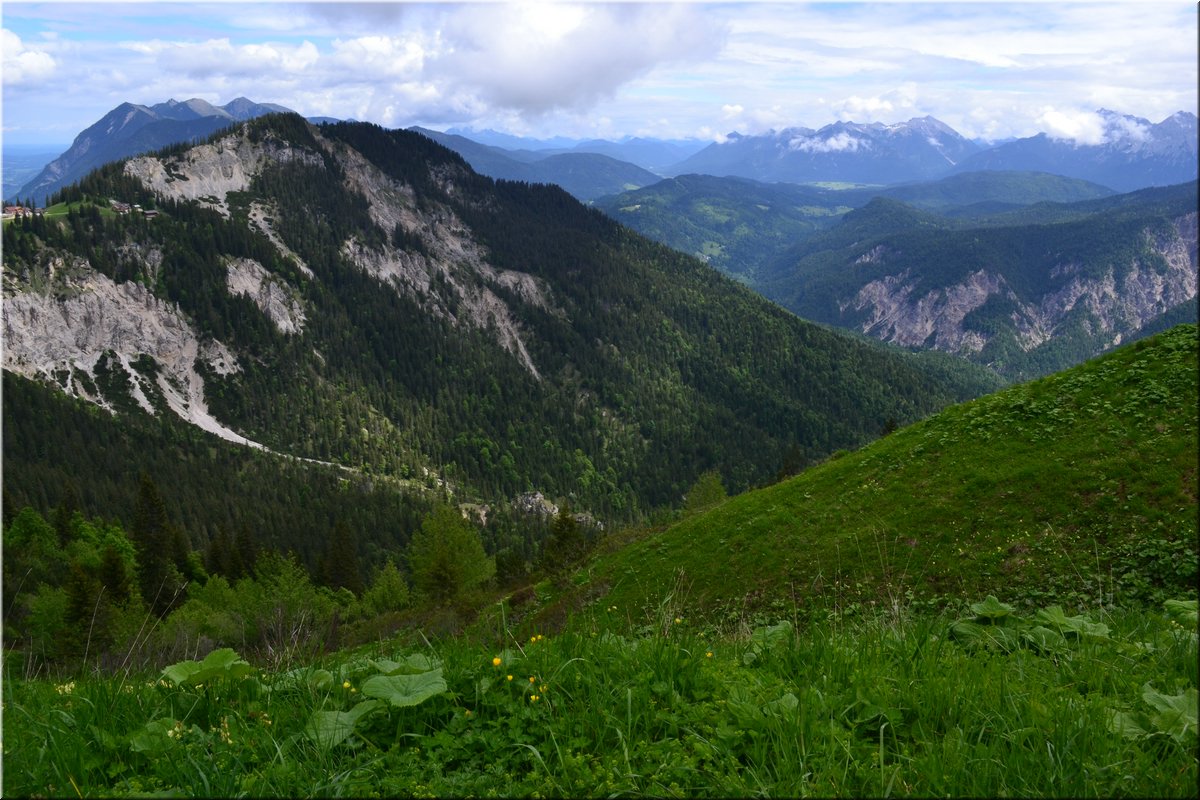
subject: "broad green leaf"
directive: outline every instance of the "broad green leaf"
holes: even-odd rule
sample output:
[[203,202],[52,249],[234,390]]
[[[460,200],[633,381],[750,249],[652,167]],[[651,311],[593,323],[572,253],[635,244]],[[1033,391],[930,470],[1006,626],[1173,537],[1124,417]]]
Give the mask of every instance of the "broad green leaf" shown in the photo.
[[983,626],[978,623],[971,621],[958,621],[951,625],[949,631],[951,638],[968,643],[977,643],[983,634],[984,630]]
[[416,653],[404,657],[397,661],[382,659],[370,662],[381,674],[389,676],[404,674],[413,675],[431,671],[441,667],[441,661],[421,653]]
[[283,692],[292,690],[307,689],[318,691],[326,691],[333,687],[335,683],[334,676],[328,670],[305,667],[291,670],[278,676],[271,686],[272,691]]
[[210,652],[202,662],[187,660],[164,668],[162,675],[177,685],[185,684],[196,685],[219,678],[239,678],[251,673],[254,669],[249,663],[242,659],[231,648],[222,648]]
[[1064,637],[1057,631],[1047,627],[1038,625],[1022,632],[1022,638],[1036,650],[1042,652],[1052,652],[1062,649],[1066,643]]
[[1109,710],[1108,730],[1127,738],[1138,738],[1151,735],[1150,726],[1145,715],[1115,710]]
[[400,707],[417,705],[434,696],[448,690],[441,668],[414,675],[403,674],[393,675],[378,675],[368,679],[362,685],[361,690],[364,696],[382,699],[394,706]]
[[1150,715],[1151,720],[1158,731],[1169,734],[1178,741],[1183,741],[1190,731],[1195,735],[1200,708],[1197,689],[1189,688],[1181,694],[1168,696],[1155,691],[1148,682],[1143,688],[1143,699],[1154,708],[1156,713]]
[[800,704],[798,699],[794,693],[789,692],[777,699],[769,702],[764,705],[763,710],[777,716],[781,716],[793,714],[798,709]]
[[1060,632],[1069,630],[1076,631],[1078,623],[1082,617],[1068,617],[1059,605],[1053,605],[1036,611],[1035,620]]
[[1200,601],[1194,600],[1185,600],[1169,599],[1164,602],[1164,607],[1169,617],[1183,626],[1195,629],[1200,623]]
[[358,721],[373,712],[382,705],[378,700],[367,700],[357,704],[349,711],[319,711],[314,713],[305,727],[305,735],[321,748],[328,750],[344,742],[354,731]]
[[142,729],[131,735],[130,740],[131,749],[136,752],[143,752],[149,755],[155,755],[164,752],[174,744],[174,740],[167,734],[175,728],[176,720],[167,718],[159,718],[146,723]]
[[973,603],[969,606],[971,610],[978,618],[990,620],[994,623],[997,620],[1003,619],[1013,613],[1014,609],[1010,604],[1002,603],[993,595],[988,595],[984,601]]

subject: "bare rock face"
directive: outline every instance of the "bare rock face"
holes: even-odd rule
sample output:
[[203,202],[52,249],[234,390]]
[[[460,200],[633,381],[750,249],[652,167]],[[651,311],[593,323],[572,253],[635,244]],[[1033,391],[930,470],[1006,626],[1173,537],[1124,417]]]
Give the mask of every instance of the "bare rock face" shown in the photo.
[[[204,382],[194,366],[199,361],[220,375],[238,371],[237,357],[218,341],[203,341],[179,307],[155,297],[146,287],[134,282],[117,283],[91,268],[83,259],[50,255],[39,275],[15,276],[5,273],[3,367],[22,375],[56,383],[70,394],[109,408],[103,397],[93,393],[97,365],[106,354],[115,359],[130,377],[132,398],[148,413],[157,413],[149,395],[160,395],[172,411],[184,419],[230,441],[259,446],[221,424],[209,413],[204,397]],[[147,354],[159,365],[153,380],[133,367],[133,363]]]
[[246,258],[227,260],[227,290],[234,295],[242,294],[254,301],[282,334],[297,334],[302,331],[305,321],[305,312],[296,291],[281,278],[272,274],[256,261]]
[[[1060,324],[1076,309],[1085,310],[1093,317],[1108,346],[1116,345],[1166,311],[1197,296],[1197,212],[1174,219],[1174,230],[1167,235],[1144,232],[1148,251],[1160,257],[1165,265],[1149,263],[1147,259],[1136,259],[1119,271],[1112,268],[1099,277],[1085,277],[1080,264],[1065,262],[1050,269],[1052,279],[1068,278],[1060,287],[1037,298],[1020,297],[1002,277],[981,266],[956,284],[914,296],[919,277],[906,270],[864,284],[851,299],[838,304],[843,315],[852,310],[863,314],[859,328],[865,334],[903,346],[925,346],[962,355],[980,352],[991,337],[963,325],[967,315],[997,295],[1013,307],[1010,317],[1019,345],[1028,352],[1051,338]],[[887,250],[877,247],[861,256],[855,263],[876,263],[887,258]]]
[[234,133],[210,144],[199,145],[166,160],[148,156],[130,159],[125,166],[125,174],[136,178],[160,196],[179,200],[196,200],[215,208],[228,217],[229,211],[225,196],[231,191],[243,191],[249,188],[251,180],[267,162],[283,163],[299,161],[319,167],[324,163],[319,155],[272,140],[253,142],[244,134]]
[[[298,162],[323,169],[328,155],[341,165],[346,188],[366,198],[371,219],[386,233],[399,228],[421,241],[423,253],[386,246],[371,248],[353,236],[343,244],[342,253],[349,261],[388,286],[417,300],[429,313],[453,322],[494,331],[497,341],[533,375],[541,378],[525,343],[523,331],[507,301],[493,289],[499,288],[527,303],[551,309],[549,287],[531,275],[517,271],[497,269],[488,263],[486,249],[476,242],[467,226],[448,208],[431,203],[419,211],[414,190],[384,173],[351,147],[325,138],[313,127],[312,134],[323,153],[271,139],[254,142],[242,131],[164,159],[145,157],[128,160],[124,171],[164,198],[199,201],[229,216],[227,193],[246,190],[268,164]],[[228,290],[250,296],[284,333],[300,333],[305,321],[299,299],[261,267],[251,267],[243,261],[229,264]],[[256,202],[250,205],[250,223],[272,241],[283,257],[292,259],[309,278],[314,275],[271,227],[271,210]],[[455,192],[455,167],[439,168],[435,180],[446,193]],[[434,279],[442,289],[433,290]]]

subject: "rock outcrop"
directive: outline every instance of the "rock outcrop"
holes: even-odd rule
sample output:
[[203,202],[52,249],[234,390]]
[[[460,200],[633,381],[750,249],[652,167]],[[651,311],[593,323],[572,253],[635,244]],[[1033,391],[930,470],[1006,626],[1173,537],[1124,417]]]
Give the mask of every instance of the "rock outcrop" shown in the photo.
[[[1197,214],[1193,212],[1173,220],[1173,230],[1167,233],[1144,232],[1145,245],[1143,255],[1118,268],[1111,267],[1097,277],[1073,261],[1055,264],[1048,276],[1059,285],[1039,296],[1022,296],[999,274],[983,265],[952,285],[916,293],[920,277],[908,269],[867,282],[850,298],[838,303],[841,314],[857,313],[860,332],[905,347],[927,347],[963,355],[979,353],[995,335],[964,324],[969,314],[996,297],[1011,309],[1008,315],[1018,343],[1026,352],[1047,342],[1072,313],[1087,312],[1107,346],[1117,345],[1168,310],[1197,297]],[[854,264],[886,262],[887,249],[877,246],[855,259]]]

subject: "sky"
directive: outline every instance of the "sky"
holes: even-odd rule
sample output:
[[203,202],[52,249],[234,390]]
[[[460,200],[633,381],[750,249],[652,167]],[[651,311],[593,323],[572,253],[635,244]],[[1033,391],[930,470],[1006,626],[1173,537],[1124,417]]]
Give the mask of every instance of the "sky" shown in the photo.
[[721,140],[731,131],[747,134],[843,121],[895,123],[930,114],[967,136],[991,141],[1043,133],[1090,144],[1104,139],[1106,128],[1096,112],[1100,107],[1158,122],[1180,110],[1197,113],[1198,5],[1190,0],[1103,2],[904,3],[684,2],[524,3],[44,2],[5,0],[0,8],[3,92],[0,115],[5,143],[66,143],[123,101],[147,105],[196,97],[220,106],[240,96],[283,105],[304,115],[350,118],[396,127],[491,129],[522,136],[618,139],[627,136]]

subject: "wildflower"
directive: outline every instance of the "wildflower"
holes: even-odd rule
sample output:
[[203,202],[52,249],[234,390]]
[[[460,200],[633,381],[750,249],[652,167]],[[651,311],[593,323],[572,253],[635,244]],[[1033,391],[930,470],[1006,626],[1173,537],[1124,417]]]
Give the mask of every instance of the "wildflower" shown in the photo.
[[528,679],[531,684],[535,683],[536,679],[534,676],[530,676],[529,679]]
[[538,701],[539,697],[538,695],[531,695],[530,698],[530,703],[534,703]]
[[497,656],[492,659],[493,666],[500,666],[502,662],[502,659],[498,656]]
[[358,692],[357,688],[352,687],[350,690],[349,690],[351,694],[354,694]]
[[472,716],[472,711],[468,709],[465,712],[465,717],[469,717],[468,718]]
[[546,685],[542,685],[541,687],[540,685],[540,691],[543,695],[546,692],[548,687]]
[[680,617],[676,617],[674,620],[675,625],[676,624],[680,624],[682,623],[682,619]]
[[75,687],[75,682],[72,681],[65,684],[56,685],[55,688],[56,692],[61,695],[68,695],[72,693]]
[[221,721],[220,737],[225,744],[232,744],[233,742],[229,730],[228,717],[223,717]]
[[706,657],[708,658],[712,658],[713,656],[713,652],[711,651],[707,651],[706,653]]
[[506,676],[507,681],[512,681],[514,676],[510,674]]
[[343,688],[346,689],[351,689],[352,685],[349,681],[345,681],[343,684]]

